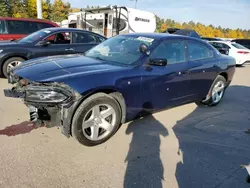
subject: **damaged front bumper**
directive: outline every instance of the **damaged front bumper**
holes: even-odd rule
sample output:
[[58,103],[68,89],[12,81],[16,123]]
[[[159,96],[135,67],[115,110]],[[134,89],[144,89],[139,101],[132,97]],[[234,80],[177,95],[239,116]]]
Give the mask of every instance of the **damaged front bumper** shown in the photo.
[[28,81],[23,79],[18,79],[14,80],[9,78],[9,83],[16,85],[11,89],[4,89],[4,95],[7,97],[16,98],[20,98],[24,100],[24,104],[29,108],[30,114],[30,121],[35,122],[40,127],[43,123],[47,126],[59,126],[62,132],[65,136],[70,137],[71,133],[71,121],[75,110],[79,103],[81,99],[81,95],[66,85],[62,83],[37,83]]

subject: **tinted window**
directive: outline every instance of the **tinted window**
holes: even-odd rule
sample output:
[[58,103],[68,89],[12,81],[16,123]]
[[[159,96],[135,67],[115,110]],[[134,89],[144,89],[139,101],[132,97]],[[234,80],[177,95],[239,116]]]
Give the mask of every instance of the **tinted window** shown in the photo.
[[205,59],[212,58],[213,56],[213,51],[209,48],[203,44],[189,41],[188,44],[188,55],[190,60],[194,60]]
[[106,40],[105,38],[101,37],[95,37],[101,42],[102,42]]
[[172,40],[174,41],[166,41],[162,42],[153,52],[152,51],[151,58],[162,58],[167,59],[169,65],[170,64],[171,64],[183,62],[185,61],[185,45],[184,41],[176,40]]
[[9,20],[7,21],[8,25],[8,28],[9,34],[29,34],[34,32],[38,30],[39,30],[36,22],[26,21]]
[[7,33],[5,21],[4,20],[0,20],[0,34],[6,34]]
[[78,32],[74,32],[73,35],[73,43],[86,43],[84,44],[89,43],[96,43],[98,42],[96,37],[93,35],[88,33]]
[[43,40],[50,42],[52,44],[70,44],[71,42],[71,33],[61,32],[60,33],[56,33],[52,35],[51,35],[45,39]]
[[211,42],[210,44],[214,46],[214,47],[218,49],[223,48],[222,44],[220,43]]
[[56,27],[52,25],[47,23],[37,23],[38,28],[39,30],[52,27]]

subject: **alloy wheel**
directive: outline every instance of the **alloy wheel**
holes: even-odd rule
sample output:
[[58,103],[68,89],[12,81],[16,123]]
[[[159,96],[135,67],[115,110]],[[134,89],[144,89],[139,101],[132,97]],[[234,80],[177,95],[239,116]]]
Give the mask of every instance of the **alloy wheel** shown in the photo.
[[212,99],[213,103],[217,103],[220,102],[221,98],[222,99],[224,92],[225,85],[223,81],[218,81],[215,85],[212,91]]
[[113,107],[107,104],[100,104],[93,107],[88,111],[83,119],[82,126],[83,133],[85,137],[92,141],[97,141],[102,139],[106,137],[111,133],[114,128],[116,121],[117,116]]
[[23,62],[19,61],[14,61],[10,62],[7,66],[7,72],[10,72],[11,69],[21,64]]

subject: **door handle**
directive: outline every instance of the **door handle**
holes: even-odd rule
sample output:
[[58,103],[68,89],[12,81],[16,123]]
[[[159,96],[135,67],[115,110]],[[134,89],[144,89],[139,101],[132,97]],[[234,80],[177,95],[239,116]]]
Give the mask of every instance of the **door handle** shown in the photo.
[[188,71],[182,71],[177,73],[180,75],[188,74],[190,72]]
[[74,49],[72,48],[69,48],[65,49],[65,51],[74,51]]
[[183,71],[182,74],[188,74],[190,72],[188,71]]

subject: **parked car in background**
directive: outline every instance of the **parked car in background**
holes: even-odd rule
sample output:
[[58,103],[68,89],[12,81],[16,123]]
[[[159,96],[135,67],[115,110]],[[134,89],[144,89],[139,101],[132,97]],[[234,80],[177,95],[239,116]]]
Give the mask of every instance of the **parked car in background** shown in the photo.
[[29,59],[41,57],[46,56],[63,55],[68,54],[83,53],[98,44],[107,39],[106,38],[98,34],[91,32],[77,29],[69,28],[47,28],[33,33],[17,41],[6,43],[0,43],[0,63],[1,73],[6,77],[10,69]]
[[249,49],[250,49],[250,39],[235,39],[231,41],[234,42],[235,42],[244,46]]
[[166,33],[180,35],[187,36],[196,38],[200,38],[199,34],[194,30],[186,29],[172,28],[168,28],[167,30],[162,33]]
[[202,40],[209,41],[223,41],[223,40],[219,38],[205,37],[201,37]]
[[26,36],[32,33],[45,28],[56,27],[60,27],[55,23],[47,20],[35,19],[18,18],[0,17],[0,41],[3,40],[17,40]]
[[242,65],[246,63],[250,63],[250,50],[243,46],[239,44],[234,42],[224,41],[210,41],[209,43],[212,45],[221,52],[223,51],[227,51],[226,52],[225,54],[231,56],[236,59],[236,65],[242,66]]
[[220,103],[228,86],[231,82],[235,71],[235,59],[221,54],[209,44],[199,39],[179,35],[157,34],[147,34],[133,33],[135,34],[118,35],[107,40],[89,50],[85,55],[67,55],[26,61],[19,66],[11,70],[8,80],[10,84],[15,84],[14,88],[4,90],[7,97],[23,98],[25,103],[30,109],[31,121],[48,123],[52,126],[60,126],[62,133],[68,137],[73,136],[79,143],[89,146],[93,146],[105,142],[117,131],[121,124],[151,113],[178,105],[194,102],[198,105],[214,106]]

